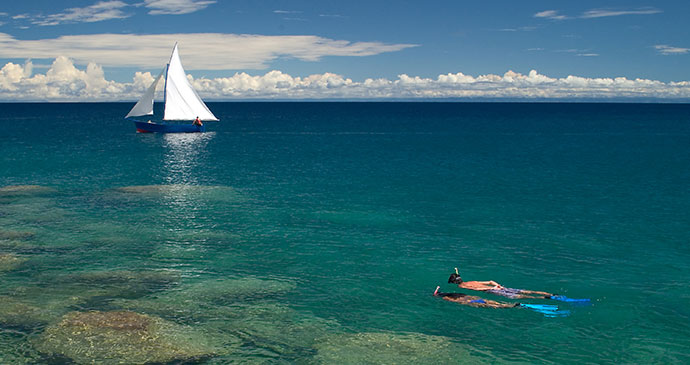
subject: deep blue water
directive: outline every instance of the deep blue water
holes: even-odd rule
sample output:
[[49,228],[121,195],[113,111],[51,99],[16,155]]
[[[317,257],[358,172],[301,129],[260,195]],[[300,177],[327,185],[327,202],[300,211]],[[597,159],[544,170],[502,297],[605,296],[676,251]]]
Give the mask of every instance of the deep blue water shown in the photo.
[[[137,134],[132,123],[122,119],[132,104],[0,104],[0,186],[37,185],[51,189],[0,194],[0,253],[22,259],[22,264],[0,272],[0,296],[42,308],[52,316],[34,326],[18,326],[0,316],[0,359],[53,361],[41,349],[42,332],[70,311],[129,309],[235,339],[231,353],[214,356],[207,361],[360,362],[369,355],[375,361],[416,363],[430,337],[468,351],[469,355],[449,350],[434,361],[491,361],[631,363],[687,363],[690,336],[690,104],[317,103],[274,103],[208,103],[221,123],[206,123],[209,133],[180,135]],[[430,296],[437,284],[445,291],[461,291],[445,282],[455,266],[466,280],[494,280],[510,287],[549,291],[593,300],[593,305],[582,307],[550,302],[572,311],[569,317],[549,318],[525,309],[469,308]],[[163,287],[132,288],[136,283],[72,285],[80,273],[171,272],[180,277]],[[402,339],[410,348],[389,354],[351,338],[380,334]],[[226,314],[226,308],[248,310],[269,306],[283,315],[245,323]],[[2,232],[31,232],[30,237],[3,240]],[[163,296],[171,308],[152,309],[148,303]],[[248,277],[257,282],[251,289],[241,287]],[[49,288],[43,296],[29,295],[38,288]],[[227,279],[219,289],[207,284]],[[64,297],[85,296],[77,304]],[[192,295],[198,303],[184,302],[185,295]],[[106,293],[87,294],[100,287]],[[486,299],[510,300],[483,294]],[[213,292],[230,293],[218,299]]]

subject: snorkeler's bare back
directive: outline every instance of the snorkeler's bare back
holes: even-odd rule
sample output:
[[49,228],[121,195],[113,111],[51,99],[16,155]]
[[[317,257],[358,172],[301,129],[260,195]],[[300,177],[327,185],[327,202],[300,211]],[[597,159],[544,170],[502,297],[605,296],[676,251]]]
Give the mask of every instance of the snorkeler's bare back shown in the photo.
[[463,282],[458,285],[458,287],[471,290],[484,291],[494,289],[499,289],[504,287],[494,281],[469,281],[467,282]]
[[[529,298],[549,298],[555,294],[549,293],[548,292],[506,288],[494,281],[471,281],[458,284],[458,287],[471,290],[482,291],[488,291],[493,290],[492,293],[505,296],[516,299]],[[507,295],[503,293],[508,292]]]

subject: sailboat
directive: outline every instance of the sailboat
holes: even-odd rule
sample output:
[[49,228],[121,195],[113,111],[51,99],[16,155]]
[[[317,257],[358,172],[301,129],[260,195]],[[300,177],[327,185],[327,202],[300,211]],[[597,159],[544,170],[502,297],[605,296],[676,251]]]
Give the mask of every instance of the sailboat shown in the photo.
[[[190,123],[197,118],[203,121],[219,121],[208,108],[196,92],[187,78],[179,56],[177,43],[175,43],[169,62],[139,100],[124,118],[132,118],[153,115],[153,108],[155,89],[165,73],[164,107],[163,122],[159,123],[147,121],[134,120],[137,132],[142,133],[182,133],[205,132],[205,126]],[[164,123],[168,121],[189,121],[185,124],[177,123]]]

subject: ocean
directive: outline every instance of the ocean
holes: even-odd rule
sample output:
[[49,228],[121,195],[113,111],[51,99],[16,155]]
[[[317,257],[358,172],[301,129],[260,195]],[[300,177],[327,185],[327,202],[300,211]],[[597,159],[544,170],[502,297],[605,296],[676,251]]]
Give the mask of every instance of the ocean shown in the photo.
[[[499,363],[591,363],[680,364],[690,362],[690,104],[236,102],[207,104],[221,122],[208,124],[205,134],[137,134],[132,122],[123,119],[132,103],[59,104],[43,103],[0,103],[0,364],[145,362],[350,364]],[[444,292],[460,292],[509,303],[516,300],[459,289],[446,281],[457,266],[464,280],[494,280],[506,286],[592,299],[588,306],[541,299],[524,299],[524,303],[557,305],[571,314],[554,318],[525,308],[477,308],[449,302],[431,295],[438,284]]]

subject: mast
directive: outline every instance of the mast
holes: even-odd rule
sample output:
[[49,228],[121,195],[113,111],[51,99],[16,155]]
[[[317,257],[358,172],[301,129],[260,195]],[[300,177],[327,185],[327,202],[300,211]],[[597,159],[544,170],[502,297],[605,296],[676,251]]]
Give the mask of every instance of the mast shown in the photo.
[[164,109],[167,102],[167,85],[168,75],[169,63],[167,63],[165,68],[165,72],[164,91],[164,95],[163,93],[164,99]]
[[176,41],[173,48],[173,52],[171,54],[169,61],[166,65],[165,70],[165,74],[164,93],[164,110],[167,100],[167,90],[168,76],[168,72],[170,64],[176,48],[177,48],[178,42]]

